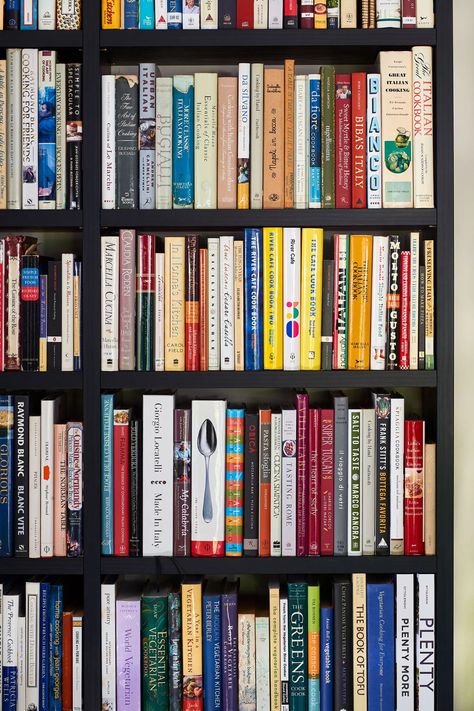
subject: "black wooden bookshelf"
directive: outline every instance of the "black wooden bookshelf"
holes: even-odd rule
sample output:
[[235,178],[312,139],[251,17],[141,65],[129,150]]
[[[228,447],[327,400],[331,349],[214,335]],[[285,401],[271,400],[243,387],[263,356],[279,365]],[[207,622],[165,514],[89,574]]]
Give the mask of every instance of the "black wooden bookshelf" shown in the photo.
[[[105,574],[154,576],[184,574],[222,575],[231,574],[273,575],[284,574],[348,574],[357,571],[373,574],[430,572],[436,574],[437,643],[436,700],[438,711],[453,709],[453,344],[454,284],[453,261],[453,55],[451,2],[437,0],[437,30],[349,30],[327,31],[296,30],[234,31],[101,31],[99,2],[83,3],[83,30],[76,32],[0,32],[1,47],[13,46],[63,49],[76,54],[83,62],[84,95],[83,210],[78,212],[4,211],[0,213],[1,232],[11,230],[81,231],[83,240],[83,265],[84,352],[82,373],[0,373],[0,388],[8,390],[82,390],[84,431],[84,558],[78,559],[29,560],[17,559],[0,560],[0,575],[28,575],[76,576],[84,596],[84,709],[100,709],[100,581]],[[196,559],[184,558],[105,558],[100,555],[101,523],[100,476],[100,394],[102,389],[138,389],[293,388],[297,387],[327,390],[338,388],[412,388],[428,390],[431,404],[429,417],[433,422],[437,445],[437,555],[432,557],[380,557]],[[436,210],[421,210],[141,211],[102,211],[100,194],[101,90],[101,65],[117,60],[130,64],[149,57],[168,64],[236,62],[241,57],[260,59],[292,57],[312,63],[327,60],[342,64],[347,58],[373,61],[379,49],[409,48],[418,44],[433,45],[435,60],[436,136]],[[326,228],[381,229],[432,228],[436,236],[436,371],[404,372],[262,372],[152,373],[134,372],[100,373],[100,230],[114,231],[121,227],[161,230],[192,230],[236,229],[272,224],[291,226],[315,225]]]

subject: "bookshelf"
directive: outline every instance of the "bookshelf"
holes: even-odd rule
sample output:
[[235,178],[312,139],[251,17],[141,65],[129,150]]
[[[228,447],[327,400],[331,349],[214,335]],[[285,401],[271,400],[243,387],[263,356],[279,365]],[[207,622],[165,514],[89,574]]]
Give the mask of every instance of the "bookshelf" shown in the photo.
[[[84,352],[82,373],[0,373],[0,387],[6,390],[82,390],[84,433],[84,559],[0,559],[0,574],[26,576],[43,574],[67,578],[72,576],[83,589],[84,609],[84,709],[100,708],[100,576],[110,573],[148,575],[191,574],[349,574],[355,571],[371,573],[424,572],[436,573],[437,644],[436,701],[439,711],[453,708],[453,423],[453,261],[454,241],[453,218],[453,54],[451,2],[436,0],[436,30],[349,30],[327,31],[296,30],[228,31],[101,31],[99,2],[83,3],[83,31],[0,33],[1,46],[65,48],[81,53],[84,87],[83,210],[75,212],[3,211],[0,217],[3,230],[74,230],[83,235],[83,274]],[[102,389],[157,389],[164,388],[322,388],[422,388],[428,391],[427,415],[435,426],[437,447],[437,556],[431,557],[208,559],[101,558],[100,445],[100,394]],[[219,64],[227,58],[263,58],[292,56],[312,62],[374,59],[379,49],[407,48],[417,44],[433,45],[435,57],[436,136],[436,210],[408,210],[174,211],[102,211],[100,190],[101,96],[101,64],[129,58],[155,57],[158,62],[179,63],[186,48],[186,61]],[[286,226],[316,225],[327,228],[433,228],[436,244],[436,371],[388,372],[259,372],[155,373],[132,372],[100,373],[100,229],[121,227],[178,230],[234,229],[271,224]]]

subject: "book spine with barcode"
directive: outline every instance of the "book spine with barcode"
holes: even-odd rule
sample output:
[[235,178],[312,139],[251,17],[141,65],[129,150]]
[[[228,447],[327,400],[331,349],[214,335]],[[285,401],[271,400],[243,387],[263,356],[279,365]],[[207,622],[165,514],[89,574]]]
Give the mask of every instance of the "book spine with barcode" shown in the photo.
[[220,314],[220,249],[218,237],[210,237],[208,240],[208,366],[209,370],[220,370],[220,329],[221,325]]
[[118,290],[119,262],[119,236],[102,236],[102,260],[101,281],[102,291],[101,296],[102,316],[101,339],[101,368],[105,371],[111,371],[118,370],[119,356],[119,342],[118,333],[119,307],[117,298]]
[[234,282],[233,247],[233,236],[220,236],[220,304],[221,322],[220,345],[220,364],[221,370],[234,370],[235,359],[234,348]]
[[66,68],[66,169],[67,191],[67,208],[77,210],[82,209],[82,65],[78,63],[67,63]]
[[6,49],[7,67],[6,94],[7,98],[6,115],[7,135],[7,209],[20,209],[22,205],[22,135],[18,128],[19,117],[22,116],[22,49]]
[[156,157],[156,174],[155,178],[156,186],[156,209],[172,209],[172,171],[173,149],[173,79],[159,76],[156,80],[156,135],[155,139]]
[[139,209],[155,209],[155,147],[156,125],[156,115],[155,100],[156,94],[155,63],[141,63],[139,69]]
[[[23,178],[22,191],[22,209],[38,209],[38,49],[23,49],[21,57],[21,99],[22,103],[21,120],[22,154],[22,174]],[[18,123],[18,115],[14,119]]]

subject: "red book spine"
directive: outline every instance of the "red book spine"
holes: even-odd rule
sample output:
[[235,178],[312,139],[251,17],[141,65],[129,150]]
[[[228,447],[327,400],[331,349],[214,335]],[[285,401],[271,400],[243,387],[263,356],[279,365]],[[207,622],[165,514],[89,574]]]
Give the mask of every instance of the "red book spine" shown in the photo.
[[199,343],[200,339],[199,330],[199,284],[198,251],[199,247],[197,235],[188,235],[186,238],[186,267],[185,290],[185,369],[188,371],[195,371],[199,370]]
[[321,451],[321,555],[330,556],[334,555],[334,411],[322,409],[320,417],[321,421],[321,435],[320,439]]
[[314,29],[314,1],[308,2],[308,0],[300,0],[299,7],[299,27],[302,29]]
[[254,0],[237,0],[237,29],[253,29],[254,25]]
[[130,414],[129,410],[114,410],[114,438],[113,442],[114,456],[114,556],[129,556],[129,522],[130,516],[129,487],[130,437],[129,430]]
[[293,29],[298,28],[298,5],[297,0],[284,0],[284,28],[289,29]]
[[271,410],[267,409],[259,410],[259,424],[260,428],[259,467],[260,472],[259,495],[259,556],[264,557],[270,556],[270,525],[271,503]]
[[208,251],[206,247],[199,250],[199,288],[200,292],[199,299],[199,330],[200,340],[199,345],[200,371],[208,371]]
[[405,420],[405,441],[404,512],[404,548],[405,555],[424,555],[423,527],[424,491],[424,422],[420,420]]
[[351,103],[351,78],[350,74],[337,74],[336,79],[335,119],[336,173],[336,208],[351,208]]
[[367,168],[366,151],[367,145],[366,136],[367,118],[366,73],[362,72],[357,72],[352,74],[352,208],[367,208]]
[[311,408],[309,411],[309,503],[308,526],[308,555],[320,555],[321,526],[320,515],[320,439],[321,432],[320,415],[320,410]]
[[63,612],[62,621],[62,705],[62,711],[72,711],[72,664],[73,660],[72,655],[72,612]]
[[304,556],[308,554],[308,485],[309,435],[308,431],[309,421],[309,397],[307,393],[299,393],[296,395],[297,407],[297,547],[296,545],[297,556]]
[[416,0],[402,0],[402,28],[416,28]]
[[402,251],[400,257],[400,305],[400,326],[399,357],[399,368],[404,370],[409,368],[410,327],[410,266],[411,256],[409,251]]

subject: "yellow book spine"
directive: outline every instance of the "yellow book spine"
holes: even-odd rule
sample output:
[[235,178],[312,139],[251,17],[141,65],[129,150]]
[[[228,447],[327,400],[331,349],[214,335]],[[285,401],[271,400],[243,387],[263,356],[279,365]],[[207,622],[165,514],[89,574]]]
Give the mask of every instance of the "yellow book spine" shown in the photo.
[[372,235],[351,235],[350,240],[349,275],[349,313],[348,336],[348,368],[354,370],[368,370],[370,366],[371,303],[372,261]]
[[314,8],[314,29],[327,29],[327,0],[316,0]]
[[121,4],[120,0],[102,0],[102,29],[121,29]]
[[165,244],[165,370],[176,371],[183,371],[185,367],[185,311],[184,307],[185,295],[185,237],[165,237]]
[[301,337],[300,354],[302,370],[321,370],[321,344],[322,310],[323,253],[323,230],[319,228],[303,228],[302,233],[301,278]]
[[263,335],[264,343],[264,369],[273,370],[279,370],[283,368],[283,266],[282,262],[283,240],[283,228],[263,228],[263,262],[264,266],[263,283],[264,302],[263,307],[264,331]]
[[353,601],[353,711],[367,711],[367,624],[366,601],[366,575],[362,573],[357,573],[352,575]]
[[281,695],[280,691],[281,687],[280,678],[280,598],[279,583],[269,585],[269,611],[270,633],[270,705],[271,711],[280,711],[280,699]]
[[242,240],[234,242],[234,330],[235,352],[235,371],[244,371],[244,279],[243,275],[244,267],[244,253]]
[[182,660],[183,690],[185,694],[189,686],[189,691],[203,688],[202,655],[202,588],[201,583],[181,583],[182,618]]

